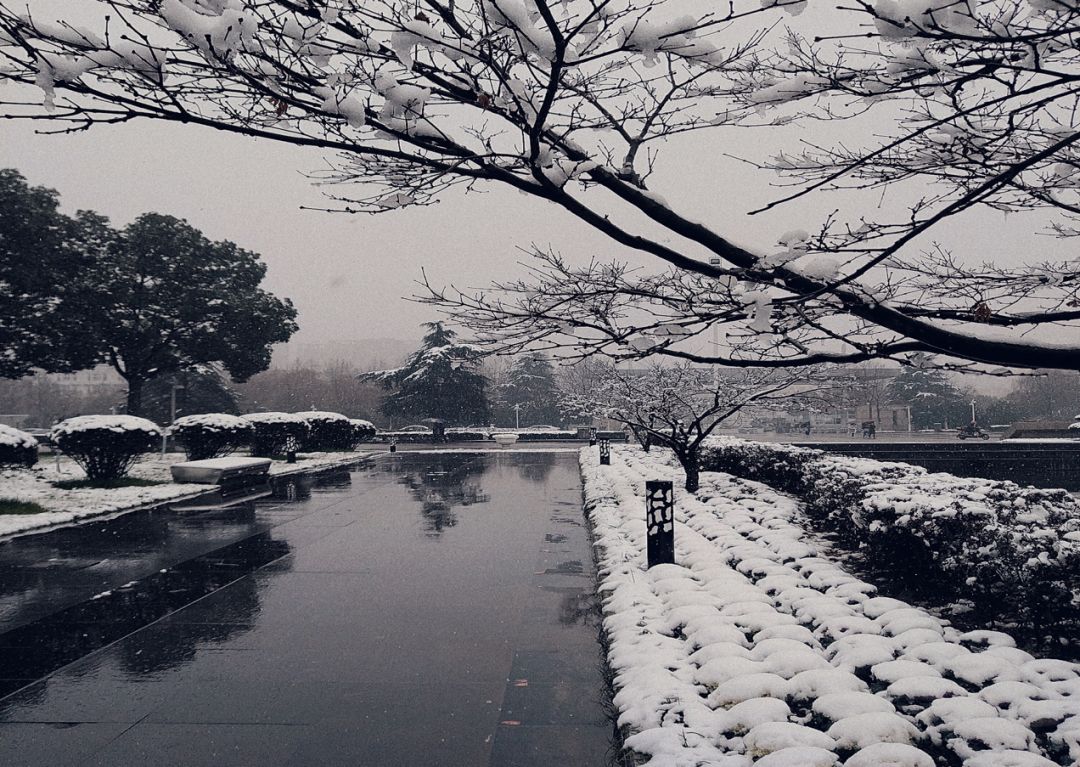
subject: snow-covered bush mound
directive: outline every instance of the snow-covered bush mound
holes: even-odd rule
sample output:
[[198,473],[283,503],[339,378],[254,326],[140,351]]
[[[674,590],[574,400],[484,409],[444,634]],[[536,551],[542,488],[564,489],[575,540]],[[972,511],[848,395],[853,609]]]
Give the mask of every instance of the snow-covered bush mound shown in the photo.
[[162,437],[161,429],[153,422],[143,418],[126,415],[89,415],[70,418],[54,426],[50,433],[50,438],[63,453],[71,457],[86,473],[91,480],[100,481],[114,480],[124,476],[141,454],[154,451],[158,446]]
[[703,469],[759,480],[804,499],[809,516],[837,535],[847,546],[864,548],[869,556],[920,583],[981,605],[992,605],[997,613],[1008,614],[1043,625],[1053,623],[1080,600],[1080,505],[1067,491],[1020,487],[1015,483],[934,473],[915,466],[834,455],[799,447],[748,442],[727,437],[710,440],[703,454]]
[[212,413],[185,416],[177,419],[168,431],[184,449],[189,460],[200,460],[226,456],[249,443],[252,431],[252,424],[243,418],[228,414]]
[[38,450],[38,443],[34,436],[8,425],[0,424],[0,466],[14,466],[31,467],[37,462]]
[[354,438],[355,430],[347,417],[339,413],[313,410],[295,414],[304,419],[308,427],[307,433],[301,446],[304,451],[320,451],[351,450],[354,445]]
[[308,431],[308,423],[302,415],[277,412],[248,413],[242,417],[251,424],[252,428],[250,439],[251,455],[259,457],[271,457],[283,455],[291,448],[297,450],[307,437]]
[[360,419],[350,419],[355,435],[355,439],[354,446],[359,443],[371,441],[375,437],[377,430],[374,424],[366,420]]
[[1080,664],[1037,658],[1017,648],[1011,636],[993,631],[962,632],[906,602],[877,594],[876,588],[847,573],[806,542],[798,502],[760,484],[713,473],[704,474],[697,496],[676,492],[676,564],[646,569],[645,480],[678,478],[679,470],[667,451],[644,452],[615,447],[610,466],[600,466],[595,450],[581,451],[587,513],[593,528],[619,726],[629,733],[625,745],[645,756],[651,767],[706,764],[728,767],[948,767],[1073,765],[1080,761]]
[[[369,422],[351,419],[339,413],[320,411],[309,411],[297,414],[305,420],[308,426],[308,432],[302,446],[305,451],[346,451],[353,450],[357,444],[374,434],[374,428]],[[367,435],[369,427],[371,434]]]

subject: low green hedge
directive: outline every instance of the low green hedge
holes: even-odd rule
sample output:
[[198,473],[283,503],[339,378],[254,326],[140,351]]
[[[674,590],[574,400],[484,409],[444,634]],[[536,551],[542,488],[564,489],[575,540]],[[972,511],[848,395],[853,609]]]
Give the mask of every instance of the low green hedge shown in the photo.
[[802,498],[808,516],[847,547],[863,549],[872,561],[883,563],[914,585],[970,601],[993,612],[1011,614],[1040,625],[1054,624],[1067,615],[1073,621],[1080,603],[1080,504],[1065,490],[1019,487],[1016,483],[933,473],[915,466],[834,455],[810,449],[716,437],[703,449],[702,470],[720,471],[760,482]]

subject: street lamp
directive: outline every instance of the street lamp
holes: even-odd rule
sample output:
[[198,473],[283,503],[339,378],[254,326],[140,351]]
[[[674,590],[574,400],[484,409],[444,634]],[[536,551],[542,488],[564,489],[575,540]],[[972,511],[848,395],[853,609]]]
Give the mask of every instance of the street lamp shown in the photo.
[[520,403],[515,403],[513,407],[515,414],[515,429],[520,429]]
[[976,400],[973,399],[970,404],[971,404],[971,412],[972,424],[975,424],[977,422],[976,415]]

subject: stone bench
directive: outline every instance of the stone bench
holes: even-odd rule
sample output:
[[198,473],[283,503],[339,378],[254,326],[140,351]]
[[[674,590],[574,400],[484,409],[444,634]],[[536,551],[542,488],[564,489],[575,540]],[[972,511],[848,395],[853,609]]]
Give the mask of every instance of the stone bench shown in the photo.
[[239,480],[251,481],[267,477],[272,461],[266,458],[225,457],[219,458],[177,463],[170,466],[173,480],[180,483],[216,484],[233,483]]
[[504,447],[516,443],[520,436],[516,433],[504,433],[496,433],[492,435],[493,440],[501,447]]

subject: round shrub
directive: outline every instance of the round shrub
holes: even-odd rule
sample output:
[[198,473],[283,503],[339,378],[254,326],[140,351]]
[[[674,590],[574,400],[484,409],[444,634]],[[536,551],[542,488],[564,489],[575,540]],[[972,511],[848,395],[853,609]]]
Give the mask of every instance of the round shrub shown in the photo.
[[375,437],[377,430],[373,423],[360,419],[349,419],[354,429],[355,439],[354,446],[359,443],[371,441]]
[[34,436],[10,426],[0,424],[0,466],[14,466],[31,467],[37,462],[38,450],[38,443]]
[[302,416],[293,414],[278,412],[244,414],[243,418],[251,424],[252,429],[250,436],[251,455],[258,457],[271,457],[286,454],[291,442],[298,448],[304,443],[308,432],[308,424]]
[[308,433],[302,448],[307,451],[345,451],[353,449],[357,441],[355,428],[349,418],[338,413],[319,411],[309,411],[297,414],[306,421],[308,428]]
[[121,415],[92,415],[72,417],[52,427],[50,437],[62,452],[72,458],[85,472],[89,479],[96,481],[114,480],[124,476],[141,454],[154,451],[160,443],[162,433],[159,427],[149,420],[133,416]]
[[212,413],[185,416],[178,418],[168,431],[184,449],[189,460],[200,460],[225,456],[248,444],[251,437],[252,424],[243,418],[227,414]]

